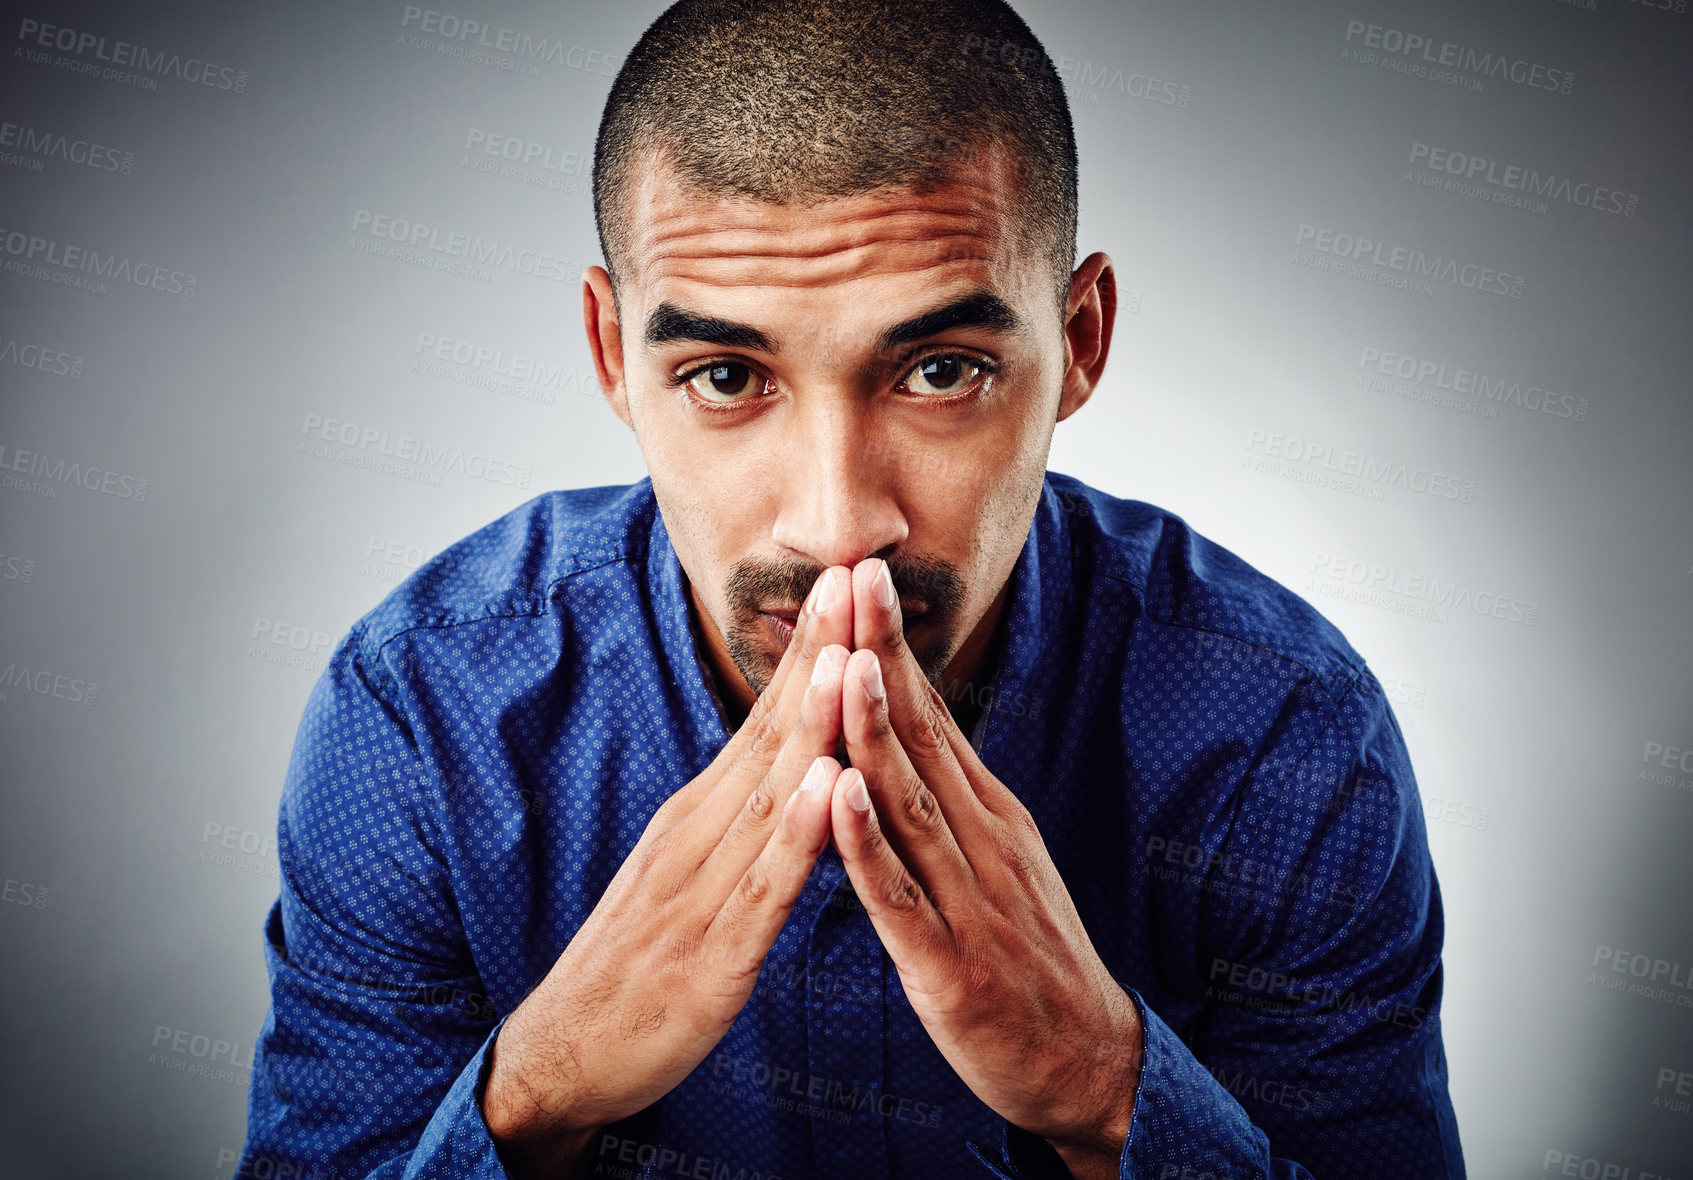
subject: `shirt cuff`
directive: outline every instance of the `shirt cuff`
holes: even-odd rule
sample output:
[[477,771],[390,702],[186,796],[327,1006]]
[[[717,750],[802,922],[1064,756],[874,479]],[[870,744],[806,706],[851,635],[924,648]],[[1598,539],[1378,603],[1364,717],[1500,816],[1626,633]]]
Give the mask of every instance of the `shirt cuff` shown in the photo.
[[492,1056],[491,1049],[506,1019],[502,1017],[493,1027],[474,1056],[465,1065],[423,1131],[403,1174],[403,1180],[449,1180],[454,1177],[474,1177],[480,1180],[511,1180],[499,1158],[487,1127],[480,1100],[485,1089]]
[[1141,1018],[1143,1047],[1141,1072],[1120,1169],[1121,1180],[1154,1180],[1158,1177],[1212,1174],[1244,1179],[1268,1176],[1269,1141],[1232,1094],[1206,1069],[1170,1027],[1131,989],[1125,989],[1134,1001]]

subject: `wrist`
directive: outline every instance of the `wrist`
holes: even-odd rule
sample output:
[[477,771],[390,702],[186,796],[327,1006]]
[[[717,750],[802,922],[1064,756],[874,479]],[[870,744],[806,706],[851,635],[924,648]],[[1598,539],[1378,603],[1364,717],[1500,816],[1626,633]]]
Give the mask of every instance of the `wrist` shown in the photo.
[[1092,1080],[1093,1091],[1082,1107],[1089,1112],[1071,1131],[1045,1137],[1075,1178],[1117,1177],[1124,1147],[1131,1131],[1143,1056],[1143,1031],[1134,1003],[1125,995],[1119,1030],[1111,1039],[1098,1042],[1093,1060],[1080,1064],[1077,1074]]
[[536,1042],[524,1036],[521,1006],[502,1026],[489,1049],[489,1063],[485,1084],[478,1100],[490,1136],[498,1146],[554,1141],[576,1145],[585,1144],[600,1127],[592,1125],[572,1125],[565,1115],[574,1105],[565,1088],[564,1072],[536,1058]]
[[[570,1128],[549,1117],[541,1096],[523,1078],[514,1061],[519,1055],[510,1051],[516,1046],[508,1045],[504,1069],[497,1058],[492,1061],[480,1103],[488,1134],[503,1167],[516,1180],[538,1180],[542,1177],[570,1178],[586,1176],[591,1165],[593,1143],[602,1127]],[[490,1052],[496,1054],[505,1031],[503,1027]]]
[[1128,1122],[1126,1112],[1120,1124],[1114,1119],[1089,1133],[1067,1139],[1047,1139],[1074,1178],[1078,1180],[1114,1180],[1118,1177],[1123,1147],[1128,1135]]

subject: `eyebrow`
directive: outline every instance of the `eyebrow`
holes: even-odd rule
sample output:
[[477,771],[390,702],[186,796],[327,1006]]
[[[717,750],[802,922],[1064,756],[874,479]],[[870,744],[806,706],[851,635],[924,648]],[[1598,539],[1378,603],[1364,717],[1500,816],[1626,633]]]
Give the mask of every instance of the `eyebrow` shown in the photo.
[[[979,290],[886,329],[879,338],[878,351],[886,352],[956,328],[975,328],[1003,334],[1020,333],[1023,324],[1004,301],[989,291]],[[663,300],[649,316],[644,335],[647,345],[689,341],[775,353],[780,351],[765,333],[755,327],[702,314]]]
[[767,336],[757,328],[700,314],[664,300],[650,314],[645,331],[645,342],[651,346],[676,341],[695,341],[727,347],[735,347],[774,353],[777,349]]
[[907,344],[913,343],[955,328],[975,328],[1003,334],[1013,334],[1021,331],[1021,324],[1017,316],[1005,302],[989,291],[979,290],[930,311],[897,324],[885,330],[879,341],[879,351],[886,352]]

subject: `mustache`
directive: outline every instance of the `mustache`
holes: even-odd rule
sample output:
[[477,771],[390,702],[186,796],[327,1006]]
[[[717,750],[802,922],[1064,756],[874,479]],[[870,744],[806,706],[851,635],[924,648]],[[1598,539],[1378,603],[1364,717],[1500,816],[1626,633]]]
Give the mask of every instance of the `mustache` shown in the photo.
[[[796,609],[802,605],[825,566],[802,561],[769,561],[757,558],[744,558],[733,566],[724,589],[729,608],[739,618],[750,619],[764,609]],[[921,554],[893,554],[885,558],[899,599],[921,601],[931,615],[942,620],[958,609],[964,599],[964,583],[953,564]]]

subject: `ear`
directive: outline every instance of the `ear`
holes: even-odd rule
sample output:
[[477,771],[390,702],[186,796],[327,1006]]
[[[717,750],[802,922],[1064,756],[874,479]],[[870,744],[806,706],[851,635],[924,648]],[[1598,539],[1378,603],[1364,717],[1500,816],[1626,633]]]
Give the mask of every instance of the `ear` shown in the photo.
[[1114,270],[1107,254],[1097,252],[1087,257],[1073,274],[1065,314],[1065,367],[1061,398],[1056,421],[1062,421],[1082,406],[1089,398],[1101,378],[1109,350],[1117,304]]
[[634,429],[624,381],[624,366],[616,304],[609,274],[605,268],[593,265],[585,270],[583,276],[583,303],[584,325],[599,384],[605,397],[615,413],[630,429]]

